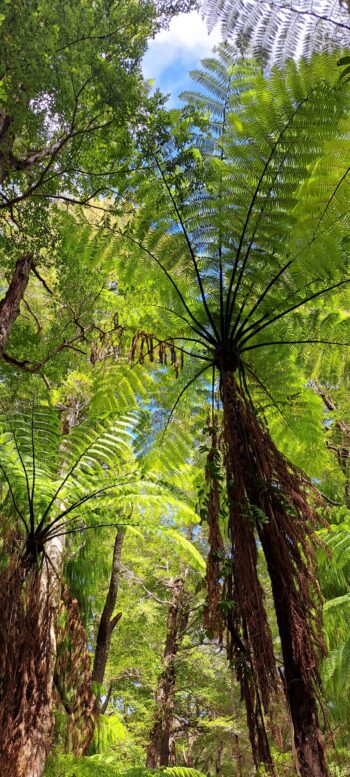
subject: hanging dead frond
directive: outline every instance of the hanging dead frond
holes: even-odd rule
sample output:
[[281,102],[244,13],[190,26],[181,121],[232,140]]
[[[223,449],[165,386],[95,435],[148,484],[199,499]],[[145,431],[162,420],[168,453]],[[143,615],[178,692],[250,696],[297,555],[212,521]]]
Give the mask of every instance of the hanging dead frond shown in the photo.
[[182,348],[176,346],[174,340],[171,338],[164,340],[157,339],[154,334],[143,331],[139,331],[134,334],[129,352],[129,362],[144,364],[146,357],[152,363],[157,359],[159,364],[166,366],[170,363],[174,370],[177,378],[180,371],[183,367],[183,358],[184,352]]
[[94,325],[93,332],[97,335],[91,344],[90,355],[90,361],[92,365],[109,360],[116,361],[123,355],[124,349],[124,340],[125,327],[121,326],[116,319],[112,328],[106,330],[101,328],[100,326]]

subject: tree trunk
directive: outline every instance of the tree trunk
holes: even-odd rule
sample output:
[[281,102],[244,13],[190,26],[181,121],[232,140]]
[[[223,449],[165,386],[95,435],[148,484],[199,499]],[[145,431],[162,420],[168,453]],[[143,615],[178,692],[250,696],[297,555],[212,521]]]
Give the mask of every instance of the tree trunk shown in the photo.
[[94,661],[92,678],[94,682],[102,685],[104,678],[112,634],[122,614],[118,613],[112,618],[117,599],[119,584],[121,565],[121,557],[123,544],[126,532],[126,527],[120,527],[117,532],[114,544],[112,566],[109,588],[99,624],[96,641]]
[[147,752],[146,767],[155,768],[169,765],[170,758],[174,761],[173,745],[171,737],[172,733],[175,695],[176,671],[176,657],[183,634],[188,624],[188,597],[185,590],[185,581],[186,573],[181,578],[175,579],[172,586],[172,595],[168,612],[166,640],[163,659],[163,670],[160,676],[156,693],[156,707],[154,724],[151,733]]
[[18,260],[6,294],[0,303],[0,359],[4,352],[9,335],[16,320],[19,314],[20,308],[20,303],[23,298],[24,293],[28,284],[30,272],[33,266],[33,253],[28,253]]
[[57,537],[48,542],[46,548],[47,560],[44,564],[40,582],[40,589],[42,600],[42,611],[48,605],[50,609],[49,618],[50,627],[49,640],[49,659],[45,681],[46,685],[44,700],[35,729],[31,732],[31,737],[25,741],[21,753],[21,762],[23,766],[14,777],[40,777],[44,774],[45,764],[52,738],[54,721],[52,712],[53,700],[53,685],[56,656],[56,627],[61,598],[61,576],[63,567],[64,545],[64,537]]
[[[236,767],[235,773],[235,777],[242,777],[243,773],[242,764],[242,757],[239,738],[238,734],[233,730],[232,739],[232,757]],[[232,712],[233,724],[234,728],[237,724],[237,719],[235,699],[235,682],[234,671],[230,668],[231,692]]]
[[284,568],[280,569],[276,568],[275,560],[271,551],[271,544],[275,541],[271,530],[266,527],[260,533],[261,540],[271,581],[281,642],[284,666],[286,694],[293,724],[295,750],[297,756],[299,770],[301,777],[324,777],[327,773],[324,754],[323,737],[319,726],[317,704],[315,695],[305,681],[296,655],[292,647],[295,642],[294,627],[289,598],[289,585],[288,574]]
[[[104,702],[101,706],[101,690],[104,679],[112,635],[115,628],[123,613],[113,614],[117,600],[120,578],[122,549],[126,531],[126,527],[120,527],[117,532],[114,543],[112,562],[112,567],[108,591],[98,627],[93,668],[91,675],[91,681],[88,677],[89,686],[95,683],[100,686],[96,698],[91,691],[89,697],[89,706],[92,712],[84,718],[80,714],[81,730],[81,735],[77,746],[72,749],[76,755],[83,755],[87,753],[94,735],[98,714],[104,712],[107,707],[112,687],[108,692]],[[86,706],[84,702],[84,712]]]
[[[308,503],[304,477],[277,450],[266,429],[262,429],[250,402],[244,398],[232,374],[223,371],[221,375],[221,395],[223,404],[225,457],[230,503],[230,530],[232,539],[233,577],[231,597],[236,601],[230,621],[234,639],[241,641],[241,653],[244,659],[244,648],[251,659],[252,676],[256,673],[257,683],[253,690],[261,695],[265,711],[269,711],[270,696],[276,689],[273,647],[264,604],[264,598],[258,578],[256,540],[258,535],[265,556],[271,583],[283,654],[286,694],[294,729],[294,738],[301,777],[325,777],[327,773],[325,761],[323,740],[318,720],[317,696],[319,652],[322,648],[321,638],[317,644],[317,635],[321,630],[320,614],[321,606],[317,596],[317,582],[315,578],[315,557],[312,543],[315,517]],[[259,745],[259,728],[265,724],[261,713],[256,727],[256,710],[247,715],[254,755],[261,759],[261,749]]]
[[[51,743],[54,721],[52,712],[54,675],[57,648],[56,639],[57,618],[61,602],[62,573],[64,561],[65,536],[56,536],[46,543],[40,569],[34,562],[29,569],[17,562],[7,570],[9,585],[14,586],[12,599],[9,603],[9,612],[4,612],[3,628],[0,632],[0,651],[6,669],[6,653],[12,661],[7,659],[9,670],[12,663],[12,672],[2,699],[0,721],[0,777],[43,777],[46,759]],[[4,632],[7,622],[9,627],[7,636]],[[4,712],[8,720],[3,723]]]
[[55,622],[60,600],[61,585],[54,568],[60,574],[63,561],[63,547],[62,538],[57,538],[48,545],[41,570],[34,565],[28,570],[15,559],[2,576],[1,587],[7,584],[7,589],[1,593],[2,622],[0,631],[1,675],[0,742],[0,772],[3,777],[42,777],[47,753],[50,745],[53,724],[52,707],[53,678],[56,653]]
[[215,774],[220,776],[222,767],[223,762],[224,750],[224,743],[220,742],[217,747],[215,762]]
[[223,421],[224,453],[229,503],[229,530],[232,546],[232,573],[225,580],[224,599],[235,604],[227,612],[227,627],[231,638],[229,660],[235,663],[242,696],[246,707],[248,729],[253,758],[256,769],[262,764],[273,774],[274,769],[266,727],[264,713],[268,711],[270,698],[277,681],[276,667],[271,633],[264,604],[264,593],[257,572],[258,555],[253,521],[249,512],[249,500],[247,496],[247,481],[251,476],[252,463],[249,459],[252,454],[250,450],[250,430],[245,428],[245,421],[240,394],[232,374],[224,371],[221,377],[221,394],[223,406]]

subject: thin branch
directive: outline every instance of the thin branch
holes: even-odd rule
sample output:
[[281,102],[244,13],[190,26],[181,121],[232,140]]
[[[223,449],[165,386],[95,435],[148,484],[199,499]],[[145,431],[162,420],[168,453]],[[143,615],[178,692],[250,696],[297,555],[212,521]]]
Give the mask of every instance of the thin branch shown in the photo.
[[56,49],[56,53],[59,53],[64,50],[81,42],[92,40],[106,40],[112,37],[121,30],[119,27],[109,33],[98,35],[89,35],[81,36],[71,41]]
[[47,292],[52,296],[53,296],[53,292],[49,287],[47,283],[44,278],[40,275],[35,265],[33,265],[32,270],[33,273],[41,283],[44,287]]
[[51,350],[49,354],[40,362],[35,363],[24,360],[22,361],[17,359],[6,352],[2,353],[1,358],[7,363],[11,364],[28,373],[35,374],[41,370],[53,357],[65,349],[70,349],[86,355],[86,352],[74,345],[74,343],[81,340],[82,338],[81,334],[74,336],[70,341],[65,341]]
[[34,320],[36,324],[37,329],[36,334],[38,336],[42,330],[42,327],[38,317],[29,304],[27,300],[23,297],[23,302],[26,308]]
[[137,577],[134,573],[123,565],[121,565],[122,570],[126,573],[126,577],[131,580],[138,584],[145,592],[149,597],[153,599],[159,604],[165,606],[169,606],[171,600],[162,600],[155,594],[151,591],[148,590],[141,579]]

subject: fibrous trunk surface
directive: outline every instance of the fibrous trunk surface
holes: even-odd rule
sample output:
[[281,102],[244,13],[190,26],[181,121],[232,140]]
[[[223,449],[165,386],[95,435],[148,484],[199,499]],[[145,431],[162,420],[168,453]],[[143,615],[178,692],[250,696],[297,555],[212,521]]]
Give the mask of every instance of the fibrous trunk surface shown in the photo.
[[267,617],[263,592],[258,573],[257,539],[262,546],[270,578],[283,656],[286,695],[293,723],[296,752],[302,777],[324,777],[327,773],[317,707],[317,690],[320,686],[318,666],[323,649],[320,599],[315,572],[314,536],[315,514],[309,503],[311,487],[304,475],[289,463],[277,449],[263,425],[258,419],[250,401],[245,398],[232,373],[223,371],[221,375],[221,395],[223,407],[223,440],[229,499],[229,525],[232,547],[232,573],[226,583],[226,595],[233,603],[228,619],[232,656],[247,708],[248,724],[254,760],[257,765],[263,761],[272,772],[273,768],[264,719],[277,685],[276,665],[271,634]]

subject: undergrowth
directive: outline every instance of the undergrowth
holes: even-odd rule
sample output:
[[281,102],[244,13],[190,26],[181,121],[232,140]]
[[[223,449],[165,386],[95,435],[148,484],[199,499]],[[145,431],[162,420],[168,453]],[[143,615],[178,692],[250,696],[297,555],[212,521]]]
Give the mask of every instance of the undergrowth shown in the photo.
[[121,768],[115,757],[110,757],[96,756],[75,758],[69,755],[65,756],[56,756],[49,757],[45,772],[45,777],[204,777],[204,775],[197,770],[183,767],[170,767],[163,769],[158,769],[154,770],[143,767],[137,767],[126,769]]

